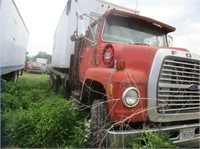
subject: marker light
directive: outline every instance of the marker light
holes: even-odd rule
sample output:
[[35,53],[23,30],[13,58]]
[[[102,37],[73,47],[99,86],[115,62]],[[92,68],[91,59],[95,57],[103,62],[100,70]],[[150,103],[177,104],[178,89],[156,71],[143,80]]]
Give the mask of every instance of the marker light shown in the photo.
[[115,60],[115,69],[116,67],[117,71],[124,70],[126,67],[126,61],[122,60]]
[[113,90],[113,88],[112,84],[107,84],[107,91],[109,95],[112,94]]

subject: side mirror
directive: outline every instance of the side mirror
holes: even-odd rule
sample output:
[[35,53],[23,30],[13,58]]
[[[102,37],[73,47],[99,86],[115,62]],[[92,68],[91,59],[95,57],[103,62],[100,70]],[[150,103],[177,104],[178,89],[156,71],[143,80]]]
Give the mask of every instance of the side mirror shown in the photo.
[[80,17],[80,13],[77,8],[76,13],[77,22],[76,27],[76,36],[79,38],[83,38],[86,34],[86,24],[85,19],[84,21],[81,15]]
[[77,34],[78,38],[80,38],[85,37],[86,33],[86,24],[85,20],[81,19],[78,19],[78,20],[77,24],[78,22],[77,30]]
[[75,41],[76,37],[75,33],[74,35],[73,33],[70,37],[71,42],[72,41]]
[[169,47],[172,47],[173,43],[173,39],[172,36],[168,35],[167,36],[167,42]]

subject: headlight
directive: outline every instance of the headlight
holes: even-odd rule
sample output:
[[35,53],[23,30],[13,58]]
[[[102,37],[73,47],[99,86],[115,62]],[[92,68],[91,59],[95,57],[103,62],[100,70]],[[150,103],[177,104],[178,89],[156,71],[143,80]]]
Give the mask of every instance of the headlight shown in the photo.
[[136,106],[139,101],[139,93],[137,89],[133,87],[129,87],[131,88],[127,88],[124,92],[122,96],[122,101],[124,105],[128,107],[132,107]]

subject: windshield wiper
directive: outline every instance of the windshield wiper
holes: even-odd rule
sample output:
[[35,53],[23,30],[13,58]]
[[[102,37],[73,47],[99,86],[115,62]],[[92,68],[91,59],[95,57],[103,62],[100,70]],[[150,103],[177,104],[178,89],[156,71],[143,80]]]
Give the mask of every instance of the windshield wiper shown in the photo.
[[130,44],[137,45],[144,45],[151,46],[149,44],[138,42],[133,42]]

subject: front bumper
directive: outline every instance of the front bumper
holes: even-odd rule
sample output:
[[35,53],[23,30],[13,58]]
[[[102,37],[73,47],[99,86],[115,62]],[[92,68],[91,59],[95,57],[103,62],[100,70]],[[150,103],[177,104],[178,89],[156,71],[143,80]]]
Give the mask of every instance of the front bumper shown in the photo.
[[[156,132],[160,131],[162,132],[169,133],[178,132],[178,134],[170,139],[173,143],[177,144],[177,146],[186,148],[189,147],[199,147],[200,140],[200,136],[199,131],[200,125],[199,123],[197,124],[186,125],[176,126],[172,126],[159,129],[151,129],[143,130],[125,131],[110,131],[110,129],[107,133],[106,139],[107,145],[105,145],[109,148],[123,148],[130,147],[130,143],[134,140],[134,138],[141,136],[144,132]],[[195,131],[194,137],[186,139],[181,139],[180,136],[180,131],[183,130],[188,130],[190,129],[194,129]]]
[[44,70],[40,69],[29,69],[26,71],[30,72],[35,73],[44,73]]

